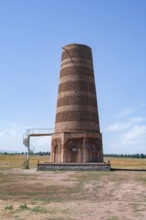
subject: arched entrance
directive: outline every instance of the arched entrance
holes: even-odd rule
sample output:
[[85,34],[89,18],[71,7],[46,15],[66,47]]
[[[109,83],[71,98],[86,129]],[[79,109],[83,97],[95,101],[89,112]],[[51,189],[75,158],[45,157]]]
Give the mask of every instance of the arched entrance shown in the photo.
[[78,148],[75,146],[74,145],[71,149],[71,162],[74,163],[78,162]]
[[87,144],[87,162],[97,162],[98,161],[97,156],[97,150],[95,146],[96,145],[91,144]]
[[60,162],[60,148],[57,144],[55,147],[55,150],[54,154],[55,152],[54,157],[54,162],[57,162],[55,163]]

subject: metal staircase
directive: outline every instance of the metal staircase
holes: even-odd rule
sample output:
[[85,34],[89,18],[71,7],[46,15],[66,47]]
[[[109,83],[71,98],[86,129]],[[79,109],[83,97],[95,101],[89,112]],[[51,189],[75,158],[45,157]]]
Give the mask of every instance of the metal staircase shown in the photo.
[[39,129],[41,128],[33,128],[31,129],[27,129],[24,135],[23,136],[23,144],[27,147],[28,151],[27,154],[27,158],[26,169],[29,169],[29,154],[31,153],[30,144],[30,137],[39,136],[50,136],[54,133],[54,129],[45,128],[41,129],[43,128]]
[[46,128],[30,128],[32,129],[27,129],[24,135],[23,136],[23,143],[29,150],[30,146],[30,137],[39,136],[50,136],[54,133],[54,129]]

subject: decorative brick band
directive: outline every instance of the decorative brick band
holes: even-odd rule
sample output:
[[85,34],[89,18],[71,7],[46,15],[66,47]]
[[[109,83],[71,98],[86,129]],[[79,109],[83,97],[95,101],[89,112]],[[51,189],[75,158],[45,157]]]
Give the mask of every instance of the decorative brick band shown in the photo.
[[76,132],[76,135],[77,133],[82,131],[83,132],[88,131],[93,132],[91,138],[94,134],[94,132],[100,132],[99,124],[96,123],[98,122],[87,122],[87,123],[83,121],[78,121],[80,122],[74,121],[70,121],[66,122],[60,122],[56,123],[55,128],[55,133],[66,132]]
[[56,123],[61,122],[76,121],[82,121],[87,123],[90,122],[94,122],[98,124],[98,118],[97,113],[90,112],[80,111],[63,111],[65,112],[60,112],[56,114]]
[[96,93],[95,89],[95,85],[93,81],[93,83],[84,82],[80,81],[67,81],[69,82],[61,83],[59,86],[59,93],[60,93],[65,91],[76,90],[88,91],[95,94]]
[[92,57],[91,50],[90,48],[81,48],[83,49],[77,48],[72,48],[71,50],[67,49],[67,51],[65,50],[63,50],[62,57],[62,61],[66,59],[67,58],[71,57],[74,58],[78,58],[78,57],[83,59],[87,59],[92,61]]
[[66,82],[75,81],[80,81],[84,82],[93,83],[94,81],[94,79],[90,77],[86,76],[74,75],[68,75],[70,76],[65,76],[59,79],[59,84]]
[[85,66],[91,68],[93,68],[93,65],[91,61],[86,59],[75,58],[71,58],[70,56],[70,58],[63,60],[61,64],[61,69],[62,69],[69,66],[77,66],[75,67],[80,66]]
[[79,95],[80,96],[73,95],[75,96],[66,96],[58,99],[57,106],[58,107],[68,105],[81,105],[92,106],[97,107],[97,103],[96,98],[92,98],[87,96],[83,96]]
[[[95,162],[103,162],[102,141],[102,136],[100,132],[98,113],[98,109],[96,97],[96,93],[94,75],[94,71],[92,59],[92,53],[91,48],[85,45],[79,44],[70,44],[63,47],[62,54],[62,58],[61,62],[58,95],[56,116],[55,125],[55,130],[52,136],[51,155],[51,162],[56,162],[53,168],[51,164],[46,169],[64,169],[64,165],[56,168],[56,164],[61,163],[65,164],[66,167],[71,166],[71,170],[74,163],[75,169],[88,169],[88,167],[81,166],[80,163],[86,164],[90,162],[89,169],[98,169],[99,165],[96,167],[94,167]],[[41,164],[39,169],[43,169]],[[94,163],[92,168],[92,162]]]
[[69,58],[71,57],[64,59],[61,63],[61,65],[65,63],[72,62],[76,63],[77,62],[81,62],[91,64],[93,67],[93,64],[91,60],[80,58]]
[[96,98],[96,93],[92,93],[88,91],[80,91],[82,90],[78,91],[71,90],[69,91],[65,91],[58,94],[58,98],[60,98],[66,96],[74,96],[75,92],[77,96],[77,94],[80,95],[87,96],[92,98]]
[[75,64],[70,62],[67,64],[62,65],[60,69],[62,70],[63,69],[68,67],[71,68],[85,67],[87,67],[91,69],[93,68],[93,66],[88,64],[81,63],[77,63]]
[[74,67],[67,67],[61,70],[60,74],[60,78],[65,76],[72,75],[79,75],[84,77],[85,76],[91,77],[94,78],[94,76],[93,67],[92,69],[84,66],[80,67],[82,66],[78,66],[77,69]]
[[57,109],[56,113],[61,112],[65,110],[66,111],[70,111],[74,110],[75,111],[80,111],[78,110],[82,111],[86,111],[98,113],[97,106],[93,107],[95,106],[81,105],[65,105],[57,107]]

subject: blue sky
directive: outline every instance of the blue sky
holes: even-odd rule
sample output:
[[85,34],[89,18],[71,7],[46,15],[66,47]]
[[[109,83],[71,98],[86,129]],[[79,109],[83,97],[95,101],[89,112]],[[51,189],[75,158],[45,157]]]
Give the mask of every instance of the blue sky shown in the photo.
[[[54,0],[0,0],[0,74],[1,78],[0,82],[0,98],[1,104],[0,113],[0,149],[7,150],[27,151],[25,147],[22,143],[22,138],[23,134],[27,128],[54,128],[59,75],[61,56],[61,47],[71,43],[80,43],[88,45],[92,48],[100,121],[100,127],[103,135],[104,153],[146,153],[146,67],[145,63],[146,55],[146,0]],[[32,138],[31,143],[34,147],[36,151],[47,151],[50,147],[50,138]]]

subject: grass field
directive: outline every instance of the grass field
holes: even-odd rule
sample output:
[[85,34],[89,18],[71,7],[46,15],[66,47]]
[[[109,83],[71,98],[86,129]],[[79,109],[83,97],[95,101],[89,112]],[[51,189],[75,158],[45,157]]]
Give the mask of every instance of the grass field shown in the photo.
[[[26,159],[26,155],[7,155],[1,154],[0,157],[0,170],[10,168],[8,169],[17,168],[24,168],[24,166],[23,165]],[[38,161],[43,163],[44,162],[50,161],[49,160],[49,156],[40,156],[34,155],[36,156],[31,155],[33,156],[30,156],[30,168],[32,168],[37,167],[37,163]]]
[[111,158],[105,157],[104,160],[106,161],[110,160],[111,164],[112,167],[117,168],[131,168],[136,169],[134,168],[141,169],[146,169],[146,158],[142,159],[134,158],[119,158],[109,157]]
[[[128,158],[119,158],[109,157],[105,157],[104,159],[105,163],[106,161],[110,160],[112,167],[117,168],[133,168],[146,169],[146,159]],[[10,168],[8,169],[17,168],[23,168],[23,164],[26,159],[26,155],[7,155],[1,154],[0,157],[0,169],[5,169]],[[30,168],[31,168],[37,167],[37,163],[38,161],[41,163],[50,161],[49,160],[49,156],[38,156],[34,155],[30,156]]]
[[[146,172],[118,171],[114,172],[92,171],[36,171],[36,167],[37,161],[44,162],[48,161],[48,157],[44,156],[31,156],[30,161],[30,168],[32,169],[27,170],[23,168],[24,157],[20,155],[12,156],[2,155],[0,158],[0,219],[13,220],[13,219],[24,220],[26,219],[31,220],[98,220],[102,219],[105,220],[146,220]],[[105,161],[110,160],[114,167],[122,167],[145,168],[146,164],[145,159],[105,158]]]

